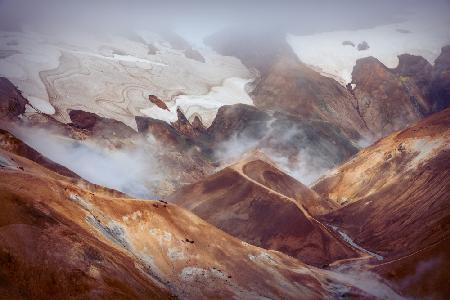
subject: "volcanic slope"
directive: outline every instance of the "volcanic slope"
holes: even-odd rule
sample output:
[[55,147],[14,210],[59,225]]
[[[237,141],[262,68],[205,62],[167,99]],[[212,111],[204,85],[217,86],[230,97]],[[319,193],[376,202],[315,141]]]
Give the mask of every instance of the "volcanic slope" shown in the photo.
[[450,226],[450,108],[423,120],[410,128],[394,133],[359,153],[348,162],[342,165],[314,185],[313,189],[323,196],[328,197],[343,207],[322,217],[323,222],[332,224],[353,238],[356,243],[368,250],[384,257],[383,263],[374,268],[386,277],[395,281],[405,293],[415,297],[429,297],[433,299],[445,299],[450,295],[449,290],[442,287],[448,286],[450,275],[448,271]]
[[291,256],[298,258],[307,263],[320,266],[341,259],[358,256],[359,253],[340,240],[326,227],[315,219],[313,215],[323,214],[336,208],[335,204],[323,199],[298,181],[278,170],[272,165],[257,158],[249,157],[216,173],[196,183],[183,187],[167,198],[179,205],[188,209],[215,226],[251,244],[268,249],[278,250]]
[[[118,193],[104,188],[94,186],[80,179],[62,176],[28,159],[0,149],[0,193],[1,197],[0,238],[1,278],[0,295],[5,298],[21,298],[48,299],[49,295],[55,298],[114,299],[162,299],[174,296],[185,299],[214,298],[244,298],[249,299],[272,298],[297,299],[300,294],[305,299],[334,298],[349,295],[366,298],[378,295],[366,287],[357,288],[351,279],[317,269],[276,251],[269,251],[248,244],[230,236],[187,211],[172,204],[164,202],[117,197]],[[398,295],[385,285],[390,296]]]

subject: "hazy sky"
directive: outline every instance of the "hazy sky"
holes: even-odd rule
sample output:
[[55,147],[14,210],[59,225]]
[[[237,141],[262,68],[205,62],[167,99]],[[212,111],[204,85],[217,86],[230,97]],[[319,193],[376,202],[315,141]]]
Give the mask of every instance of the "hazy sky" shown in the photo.
[[0,19],[3,27],[5,23],[17,25],[36,22],[54,26],[70,25],[77,27],[111,29],[143,28],[150,29],[156,26],[175,26],[186,30],[210,30],[228,25],[250,26],[263,29],[275,27],[288,28],[289,32],[307,33],[326,30],[368,27],[398,20],[412,12],[439,6],[438,11],[450,12],[449,8],[443,4],[450,1],[386,0],[326,0],[304,1],[225,0],[217,1],[210,0],[196,1],[181,0],[177,1],[171,0],[150,1],[140,0],[130,1],[112,0],[0,0]]

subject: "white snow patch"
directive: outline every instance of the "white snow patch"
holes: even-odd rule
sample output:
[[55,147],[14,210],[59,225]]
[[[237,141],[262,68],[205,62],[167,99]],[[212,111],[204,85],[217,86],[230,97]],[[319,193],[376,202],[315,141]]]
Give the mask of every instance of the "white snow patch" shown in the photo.
[[36,109],[40,112],[46,114],[51,115],[55,114],[55,109],[48,101],[37,97],[29,96],[24,95],[34,109]]
[[70,51],[71,53],[81,55],[94,57],[102,59],[120,62],[124,62],[135,63],[136,66],[142,66],[142,64],[136,64],[139,63],[155,65],[163,67],[167,67],[168,65],[164,63],[159,62],[141,58],[131,55],[126,55],[114,54],[111,56],[104,55],[90,52],[80,51]]

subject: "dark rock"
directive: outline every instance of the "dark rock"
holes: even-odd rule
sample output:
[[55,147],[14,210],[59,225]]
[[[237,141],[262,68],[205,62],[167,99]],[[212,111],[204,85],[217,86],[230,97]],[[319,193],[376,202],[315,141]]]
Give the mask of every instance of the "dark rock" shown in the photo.
[[93,113],[80,110],[72,110],[68,113],[72,123],[71,125],[77,128],[82,129],[87,131],[89,135],[100,137],[106,137],[127,138],[136,134],[136,133],[133,129],[121,122],[113,119],[104,118],[97,115]]
[[5,117],[10,118],[14,118],[24,113],[25,111],[25,106],[28,102],[22,95],[20,91],[6,78],[0,76],[0,119]]
[[357,49],[360,51],[362,51],[366,50],[370,48],[369,44],[365,41],[362,42],[357,45]]
[[398,56],[399,62],[398,66],[393,70],[398,75],[412,78],[419,88],[425,90],[428,85],[430,84],[432,75],[432,71],[433,67],[427,60],[422,57],[408,54],[403,54]]
[[348,41],[344,41],[343,40],[342,45],[346,46],[350,46],[355,47],[355,44],[351,41],[350,41],[346,40]]
[[81,129],[92,129],[95,125],[100,119],[100,117],[96,114],[80,110],[72,110],[69,112],[69,116],[74,126]]
[[432,73],[432,77],[430,85],[429,84],[428,94],[432,102],[433,107],[433,111],[440,111],[450,106],[450,45],[443,47],[440,55],[435,61]]
[[[410,80],[405,76],[398,75],[397,72],[407,72],[414,73],[416,68],[423,67],[420,63],[410,68],[408,64],[402,64],[398,70],[390,70],[374,57],[366,57],[357,61],[352,73],[352,82],[357,85],[354,90],[355,98],[357,102],[357,108],[366,125],[376,136],[381,137],[386,135],[396,130],[401,129],[419,120],[429,113],[431,109],[430,104],[424,96],[421,90],[415,83],[414,79]],[[416,58],[408,58],[408,60],[416,61]],[[401,62],[405,62],[404,57]]]
[[178,131],[178,133],[182,135],[192,139],[203,136],[206,132],[206,130],[198,116],[195,116],[193,124],[191,124],[182,111],[178,106],[177,111],[177,116],[178,120],[177,121],[172,123],[171,125]]
[[201,133],[205,133],[207,129],[206,129],[201,120],[199,116],[195,116],[193,122],[192,121],[192,126],[194,130]]
[[167,146],[185,150],[189,147],[193,145],[194,143],[190,137],[184,135],[179,131],[172,125],[164,121],[159,120],[148,117],[144,117],[136,116],[135,118],[138,130],[138,132],[144,135],[151,135],[158,141],[163,144]]
[[243,133],[244,132],[256,139],[262,137],[267,131],[267,123],[271,117],[267,113],[255,107],[242,104],[237,104],[235,105],[230,105],[222,106],[218,111],[216,117],[211,125],[208,129],[208,134],[210,134],[214,141],[218,142],[226,140],[234,135]]
[[161,100],[161,99],[154,95],[149,95],[149,101],[156,105],[160,108],[165,110],[170,111],[164,101]]

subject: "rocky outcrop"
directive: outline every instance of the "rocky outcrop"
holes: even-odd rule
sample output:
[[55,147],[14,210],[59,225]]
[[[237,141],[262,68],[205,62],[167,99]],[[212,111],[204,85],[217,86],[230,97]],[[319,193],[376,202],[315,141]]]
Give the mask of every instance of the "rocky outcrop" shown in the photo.
[[69,112],[69,115],[73,125],[78,128],[83,129],[87,129],[92,130],[96,124],[100,119],[100,117],[96,114],[80,110],[73,110]]
[[446,108],[450,106],[450,45],[443,47],[440,55],[435,61],[433,68],[431,82],[428,91],[428,95],[432,102],[433,111],[439,111]]
[[5,118],[13,118],[19,116],[25,112],[25,107],[28,102],[22,95],[20,91],[7,79],[3,77],[0,77],[0,119]]
[[253,106],[242,104],[236,104],[229,106],[222,106],[218,111],[212,124],[208,129],[208,133],[216,143],[224,141],[232,137],[233,135],[246,134],[254,139],[261,139],[268,130],[267,124],[271,118],[269,114],[266,112]]
[[399,62],[398,66],[392,71],[400,76],[411,78],[418,87],[422,90],[424,94],[431,81],[433,67],[426,59],[421,56],[412,55],[408,54],[403,54],[398,56]]
[[[145,140],[150,141],[153,153],[161,162],[165,168],[167,184],[171,187],[160,191],[158,195],[166,195],[172,192],[181,185],[194,182],[211,173],[213,169],[211,157],[211,151],[205,143],[203,135],[196,135],[192,136],[192,132],[201,132],[192,127],[186,119],[181,118],[181,121],[176,122],[175,127],[163,121],[146,117],[136,117],[136,122],[140,136],[145,136]],[[186,121],[184,129],[186,131],[181,130],[182,119]]]
[[203,124],[199,116],[195,116],[193,122],[192,121],[192,126],[194,130],[195,131],[202,134],[203,132],[204,134],[207,130],[207,129]]
[[160,108],[164,110],[170,111],[164,101],[163,101],[156,96],[154,95],[149,95],[149,101],[156,105]]
[[85,130],[91,135],[98,137],[113,138],[128,138],[136,134],[134,130],[123,123],[115,120],[101,117],[94,113],[84,111],[80,110],[72,110],[68,113],[71,120],[71,125],[77,128]]
[[356,85],[353,91],[355,96],[358,111],[367,126],[376,137],[382,137],[394,131],[405,127],[418,121],[431,112],[431,106],[424,96],[420,87],[415,84],[416,79],[396,74],[396,72],[410,74],[415,72],[414,67],[419,68],[424,67],[420,63],[408,69],[410,65],[404,63],[405,59],[403,57],[402,63],[397,70],[390,70],[375,58],[369,57],[358,60],[352,72],[352,83]]
[[177,109],[177,118],[178,118],[176,122],[171,123],[172,127],[176,129],[180,135],[182,135],[193,139],[202,137],[206,133],[206,129],[203,125],[199,117],[195,115],[192,125],[189,121],[179,107]]
[[363,41],[357,45],[357,47],[358,51],[362,51],[367,50],[370,48],[369,44],[365,41]]
[[376,59],[372,57],[364,58],[357,61],[352,74],[352,83],[357,86],[352,90],[357,102],[357,108],[361,116],[368,127],[377,137],[382,137],[396,130],[404,128],[418,121],[432,113],[440,111],[450,106],[450,75],[450,46],[442,48],[441,54],[432,66],[424,57],[407,54],[399,55],[399,65],[393,69],[389,69]]
[[159,142],[165,145],[175,147],[181,146],[189,142],[190,144],[188,137],[182,135],[173,127],[169,124],[167,122],[147,117],[142,117],[136,116],[135,118],[139,134],[140,133],[146,135],[150,134]]
[[184,151],[192,147],[200,146],[205,138],[207,139],[206,134],[207,130],[206,129],[198,118],[196,116],[192,125],[183,113],[180,108],[177,108],[177,112],[178,120],[169,124],[164,121],[159,120],[147,117],[135,117],[139,133],[146,135],[146,134],[150,134],[160,143],[171,146],[180,150],[180,151]]

